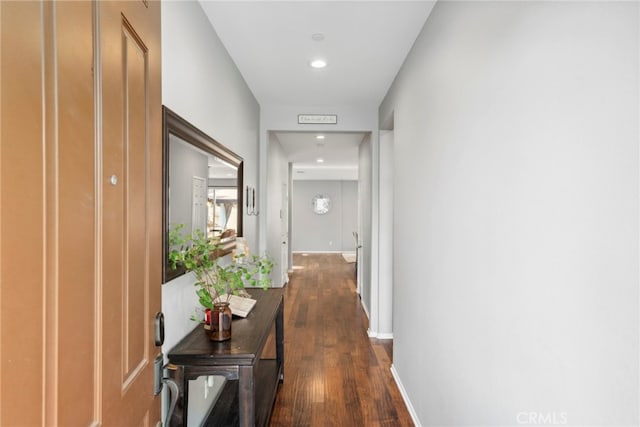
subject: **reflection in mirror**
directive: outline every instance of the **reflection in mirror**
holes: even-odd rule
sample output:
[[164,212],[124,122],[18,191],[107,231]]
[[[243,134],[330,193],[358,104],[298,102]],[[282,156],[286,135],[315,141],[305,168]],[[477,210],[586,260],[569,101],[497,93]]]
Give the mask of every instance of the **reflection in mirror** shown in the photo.
[[230,235],[234,234],[237,226],[237,191],[235,188],[213,187],[209,187],[208,204],[209,202],[209,215],[208,222],[211,227],[210,237],[223,234]]
[[209,159],[209,176],[207,196],[208,208],[208,232],[210,237],[215,237],[222,236],[223,240],[229,237],[235,237],[238,224],[238,193],[240,190],[237,183],[237,168],[225,162],[221,159],[212,156]]
[[164,173],[164,192],[165,208],[163,213],[164,227],[163,281],[166,282],[184,273],[184,270],[172,270],[168,264],[168,232],[178,224],[184,224],[183,233],[190,234],[200,230],[210,238],[220,240],[222,248],[220,256],[230,252],[235,245],[235,238],[242,235],[242,159],[165,107],[163,107]]

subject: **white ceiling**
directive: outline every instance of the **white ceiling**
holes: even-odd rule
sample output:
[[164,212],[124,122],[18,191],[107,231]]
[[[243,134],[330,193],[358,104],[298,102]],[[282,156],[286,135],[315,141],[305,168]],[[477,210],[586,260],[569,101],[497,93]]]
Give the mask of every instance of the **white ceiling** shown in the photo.
[[[318,132],[273,132],[288,156],[288,161],[294,163],[294,179],[299,180],[357,180],[358,152],[358,146],[365,136],[365,133],[356,132],[344,133]],[[317,134],[325,136],[323,140],[316,139]],[[318,163],[317,158],[322,158],[324,162]]]
[[[382,100],[426,20],[435,2],[424,0],[402,1],[213,1],[200,0],[202,7],[220,38],[261,106],[321,106],[330,111],[333,106],[378,106]],[[334,168],[357,167],[357,150],[353,145],[354,139],[362,140],[362,134],[331,135],[335,143],[327,138],[325,149],[326,162],[322,165],[315,164],[315,140],[304,133],[290,134],[279,134],[278,138],[296,166],[301,163],[314,170]],[[325,69],[312,69],[309,62],[319,56],[329,62]],[[311,38],[314,33],[323,33],[324,40],[316,41]],[[342,148],[337,141],[350,141]],[[338,151],[330,153],[335,147]]]
[[[379,105],[426,20],[434,1],[201,1],[203,9],[260,104],[322,106],[375,104]],[[308,64],[315,56],[327,59],[328,66],[321,70],[312,69]],[[321,43],[311,39],[313,33],[323,33],[325,38]]]

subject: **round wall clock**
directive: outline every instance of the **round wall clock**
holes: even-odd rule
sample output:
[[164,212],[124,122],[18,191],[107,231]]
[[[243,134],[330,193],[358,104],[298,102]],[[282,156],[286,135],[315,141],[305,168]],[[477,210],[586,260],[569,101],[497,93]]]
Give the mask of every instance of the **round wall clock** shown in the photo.
[[327,195],[317,194],[319,195],[314,196],[312,200],[312,206],[314,213],[321,215],[328,213],[331,207],[331,198]]

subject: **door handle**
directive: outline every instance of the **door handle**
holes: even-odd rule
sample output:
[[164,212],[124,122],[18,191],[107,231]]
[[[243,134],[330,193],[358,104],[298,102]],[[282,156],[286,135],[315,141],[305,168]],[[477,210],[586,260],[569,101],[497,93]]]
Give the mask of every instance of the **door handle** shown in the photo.
[[164,342],[164,316],[162,312],[157,312],[154,323],[154,328],[155,346],[162,346]]

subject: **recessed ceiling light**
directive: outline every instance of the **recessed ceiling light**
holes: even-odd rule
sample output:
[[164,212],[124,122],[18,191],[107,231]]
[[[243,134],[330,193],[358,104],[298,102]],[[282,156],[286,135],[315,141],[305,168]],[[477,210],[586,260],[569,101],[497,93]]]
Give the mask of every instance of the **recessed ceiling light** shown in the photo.
[[318,42],[323,41],[325,37],[323,33],[313,33],[311,37],[313,40]]
[[318,163],[323,163],[324,161],[324,159],[322,158],[317,158],[316,161]]
[[316,139],[321,140],[325,139],[325,135],[316,135],[315,137]]
[[319,59],[315,59],[317,60],[314,60],[310,63],[311,67],[318,69],[323,68],[327,66],[327,62],[325,60]]

